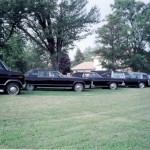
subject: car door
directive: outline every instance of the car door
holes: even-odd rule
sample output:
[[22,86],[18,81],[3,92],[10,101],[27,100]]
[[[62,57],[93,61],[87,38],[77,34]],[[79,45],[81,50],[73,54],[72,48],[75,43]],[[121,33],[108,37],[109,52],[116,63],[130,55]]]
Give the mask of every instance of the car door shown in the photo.
[[1,63],[0,64],[0,84],[1,86],[4,85],[4,84],[8,78],[7,70],[5,69]]
[[51,82],[52,80],[49,74],[49,71],[43,70],[39,70],[38,72],[37,79],[35,79],[36,85],[42,87],[50,87],[51,86]]
[[63,76],[60,72],[56,71],[51,71],[51,76],[52,74],[51,81],[51,85],[54,87],[72,87],[74,82],[72,79],[73,78],[68,78]]
[[133,78],[128,74],[126,72],[124,82],[126,86],[138,86],[138,80],[139,79]]
[[26,84],[30,84],[34,85],[38,84],[38,70],[32,70],[26,73],[25,74],[25,78]]
[[150,83],[149,82],[148,75],[146,74],[142,74],[142,79],[145,80],[146,86],[149,86]]
[[110,78],[94,78],[93,80],[93,84],[96,86],[107,87],[108,86],[110,82]]

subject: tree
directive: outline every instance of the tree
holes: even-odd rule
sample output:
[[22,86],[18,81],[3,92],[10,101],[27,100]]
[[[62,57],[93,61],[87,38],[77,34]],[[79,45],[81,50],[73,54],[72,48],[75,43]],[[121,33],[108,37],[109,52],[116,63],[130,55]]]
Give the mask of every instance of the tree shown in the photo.
[[122,23],[119,22],[118,18],[112,15],[109,15],[107,18],[107,24],[103,25],[102,27],[97,30],[97,43],[103,44],[101,45],[99,49],[100,54],[103,59],[102,63],[105,68],[111,69],[113,70],[120,69],[120,67],[123,68],[121,61],[122,61],[122,52],[123,52],[121,48],[120,49],[122,41],[123,42],[122,38],[122,34],[124,34],[122,30]]
[[0,0],[0,48],[2,48],[6,46],[5,43],[6,45],[6,43],[14,33],[16,29],[17,26],[19,25],[24,14],[24,7],[22,7],[25,2],[26,1],[20,0],[16,1],[14,0],[10,1],[12,0]]
[[27,71],[27,62],[25,48],[25,43],[22,37],[18,35],[14,34],[5,44],[8,46],[4,46],[6,47],[0,49],[1,56],[3,60],[7,63],[10,68],[14,70],[23,72],[23,73]]
[[65,52],[64,51],[61,55],[61,57],[59,61],[59,71],[64,74],[66,74],[71,72],[71,68],[70,70],[71,64],[70,59],[67,53]]
[[[150,25],[149,17],[150,13],[149,4],[148,5],[142,2],[137,1],[133,0],[115,0],[115,4],[111,6],[113,11],[112,15],[109,15],[107,21],[106,25],[99,29],[97,33],[98,33],[98,42],[101,42],[102,47],[101,45],[100,52],[102,53],[104,60],[104,65],[106,65],[110,70],[110,68],[114,70],[119,69],[130,68],[135,71],[146,71],[149,69],[148,64],[148,59],[146,50],[149,42],[148,40],[150,31],[149,27]],[[138,66],[137,64],[138,61]]]
[[84,60],[87,61],[93,61],[92,56],[93,58],[93,54],[94,48],[88,47],[84,50],[83,54]]
[[87,0],[25,0],[27,1],[21,0],[12,0],[14,1],[6,0],[1,0],[0,3],[0,47],[4,47],[5,44],[8,40],[14,33],[18,33],[21,31],[23,35],[28,37],[38,45],[41,49],[50,54],[52,67],[54,69],[58,69],[59,60],[61,56],[63,50],[69,50],[73,45],[74,41],[76,41],[86,37],[90,31],[89,27],[93,24],[97,23],[99,20],[99,13],[97,7],[92,7],[88,13],[86,9]]
[[74,66],[83,62],[84,61],[84,57],[83,54],[80,49],[77,49],[76,55],[74,56],[74,60],[72,65]]
[[[124,40],[125,42],[121,45],[124,45],[126,53],[127,58],[126,64],[130,67],[135,71],[141,70],[139,71],[141,71],[148,70],[146,68],[143,70],[143,67],[141,66],[145,66],[146,61],[140,61],[140,60],[147,59],[147,56],[145,55],[146,51],[146,45],[147,45],[149,41],[148,42],[150,28],[149,30],[150,22],[149,18],[150,12],[150,5],[139,1],[137,2],[134,0],[127,0],[129,1],[123,0],[116,0],[114,6],[112,6],[115,16],[117,16],[124,25],[122,29],[122,30],[126,30],[126,34],[124,36]],[[137,67],[137,58],[139,61],[138,62],[139,66],[138,64],[139,67]]]
[[[20,30],[33,40],[34,42],[44,50],[50,53],[51,57],[51,61],[52,67],[53,69],[57,69],[59,68],[58,63],[62,53],[63,49],[68,49],[73,45],[74,41],[76,41],[86,37],[90,30],[89,29],[90,25],[97,23],[99,19],[99,15],[98,10],[96,7],[90,8],[92,9],[88,12],[87,13],[86,8],[87,0],[59,0],[61,1],[55,0],[27,0],[25,8],[24,8],[26,16],[22,19],[21,23],[17,26],[19,30]],[[82,34],[80,33],[86,33],[84,34],[80,35]]]
[[35,69],[46,69],[51,67],[50,61],[50,57],[49,53],[41,49],[41,47],[39,47],[33,42],[31,42],[27,44],[26,49],[26,54],[27,60],[29,60],[31,61],[28,61],[27,66],[28,70]]

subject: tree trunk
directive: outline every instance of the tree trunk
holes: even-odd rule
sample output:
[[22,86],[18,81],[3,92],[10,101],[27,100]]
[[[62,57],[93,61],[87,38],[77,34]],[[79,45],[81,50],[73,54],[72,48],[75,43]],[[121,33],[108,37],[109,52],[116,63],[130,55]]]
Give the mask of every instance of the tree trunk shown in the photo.
[[59,71],[59,63],[58,59],[57,54],[53,54],[51,58],[51,68],[52,70],[56,70]]

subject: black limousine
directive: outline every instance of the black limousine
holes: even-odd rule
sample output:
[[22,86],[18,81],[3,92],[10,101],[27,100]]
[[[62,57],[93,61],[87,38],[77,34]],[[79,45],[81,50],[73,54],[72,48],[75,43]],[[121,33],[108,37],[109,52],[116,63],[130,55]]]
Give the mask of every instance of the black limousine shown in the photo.
[[70,89],[70,88],[77,92],[81,92],[82,91],[86,88],[90,88],[91,86],[91,79],[84,78],[66,77],[58,71],[46,70],[30,70],[29,72],[25,73],[25,75],[26,89],[31,91],[35,89],[36,88],[48,87],[53,88],[66,88]]
[[10,70],[4,62],[0,60],[0,91],[4,92],[10,95],[15,95],[19,94],[20,90],[23,86],[24,82],[24,75],[21,73],[13,71]]
[[104,78],[97,73],[95,72],[77,72],[73,74],[72,75],[72,76],[80,78],[86,78],[84,77],[91,79],[92,81],[93,86],[98,87],[108,87],[112,90],[113,90],[117,89],[118,85],[119,85],[123,84],[123,80],[122,79],[118,79],[110,78],[111,77]]

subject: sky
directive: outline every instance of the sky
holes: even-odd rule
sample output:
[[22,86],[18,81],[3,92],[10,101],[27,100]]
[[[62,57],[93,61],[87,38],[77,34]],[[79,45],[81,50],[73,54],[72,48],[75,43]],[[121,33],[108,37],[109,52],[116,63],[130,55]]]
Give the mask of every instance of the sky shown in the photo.
[[[89,2],[87,6],[87,9],[90,9],[91,7],[96,5],[100,10],[100,12],[101,20],[105,18],[107,15],[111,13],[111,9],[110,5],[113,4],[114,4],[114,0],[88,0]],[[75,42],[75,48],[69,52],[70,59],[73,60],[77,49],[79,48],[82,52],[88,47],[95,47],[95,38],[96,34],[95,36],[94,32],[93,30],[93,34],[87,37],[87,38],[77,42]],[[139,0],[146,3],[150,2],[150,0]],[[95,31],[99,25],[100,26],[101,26],[101,22],[96,28],[95,26]]]

